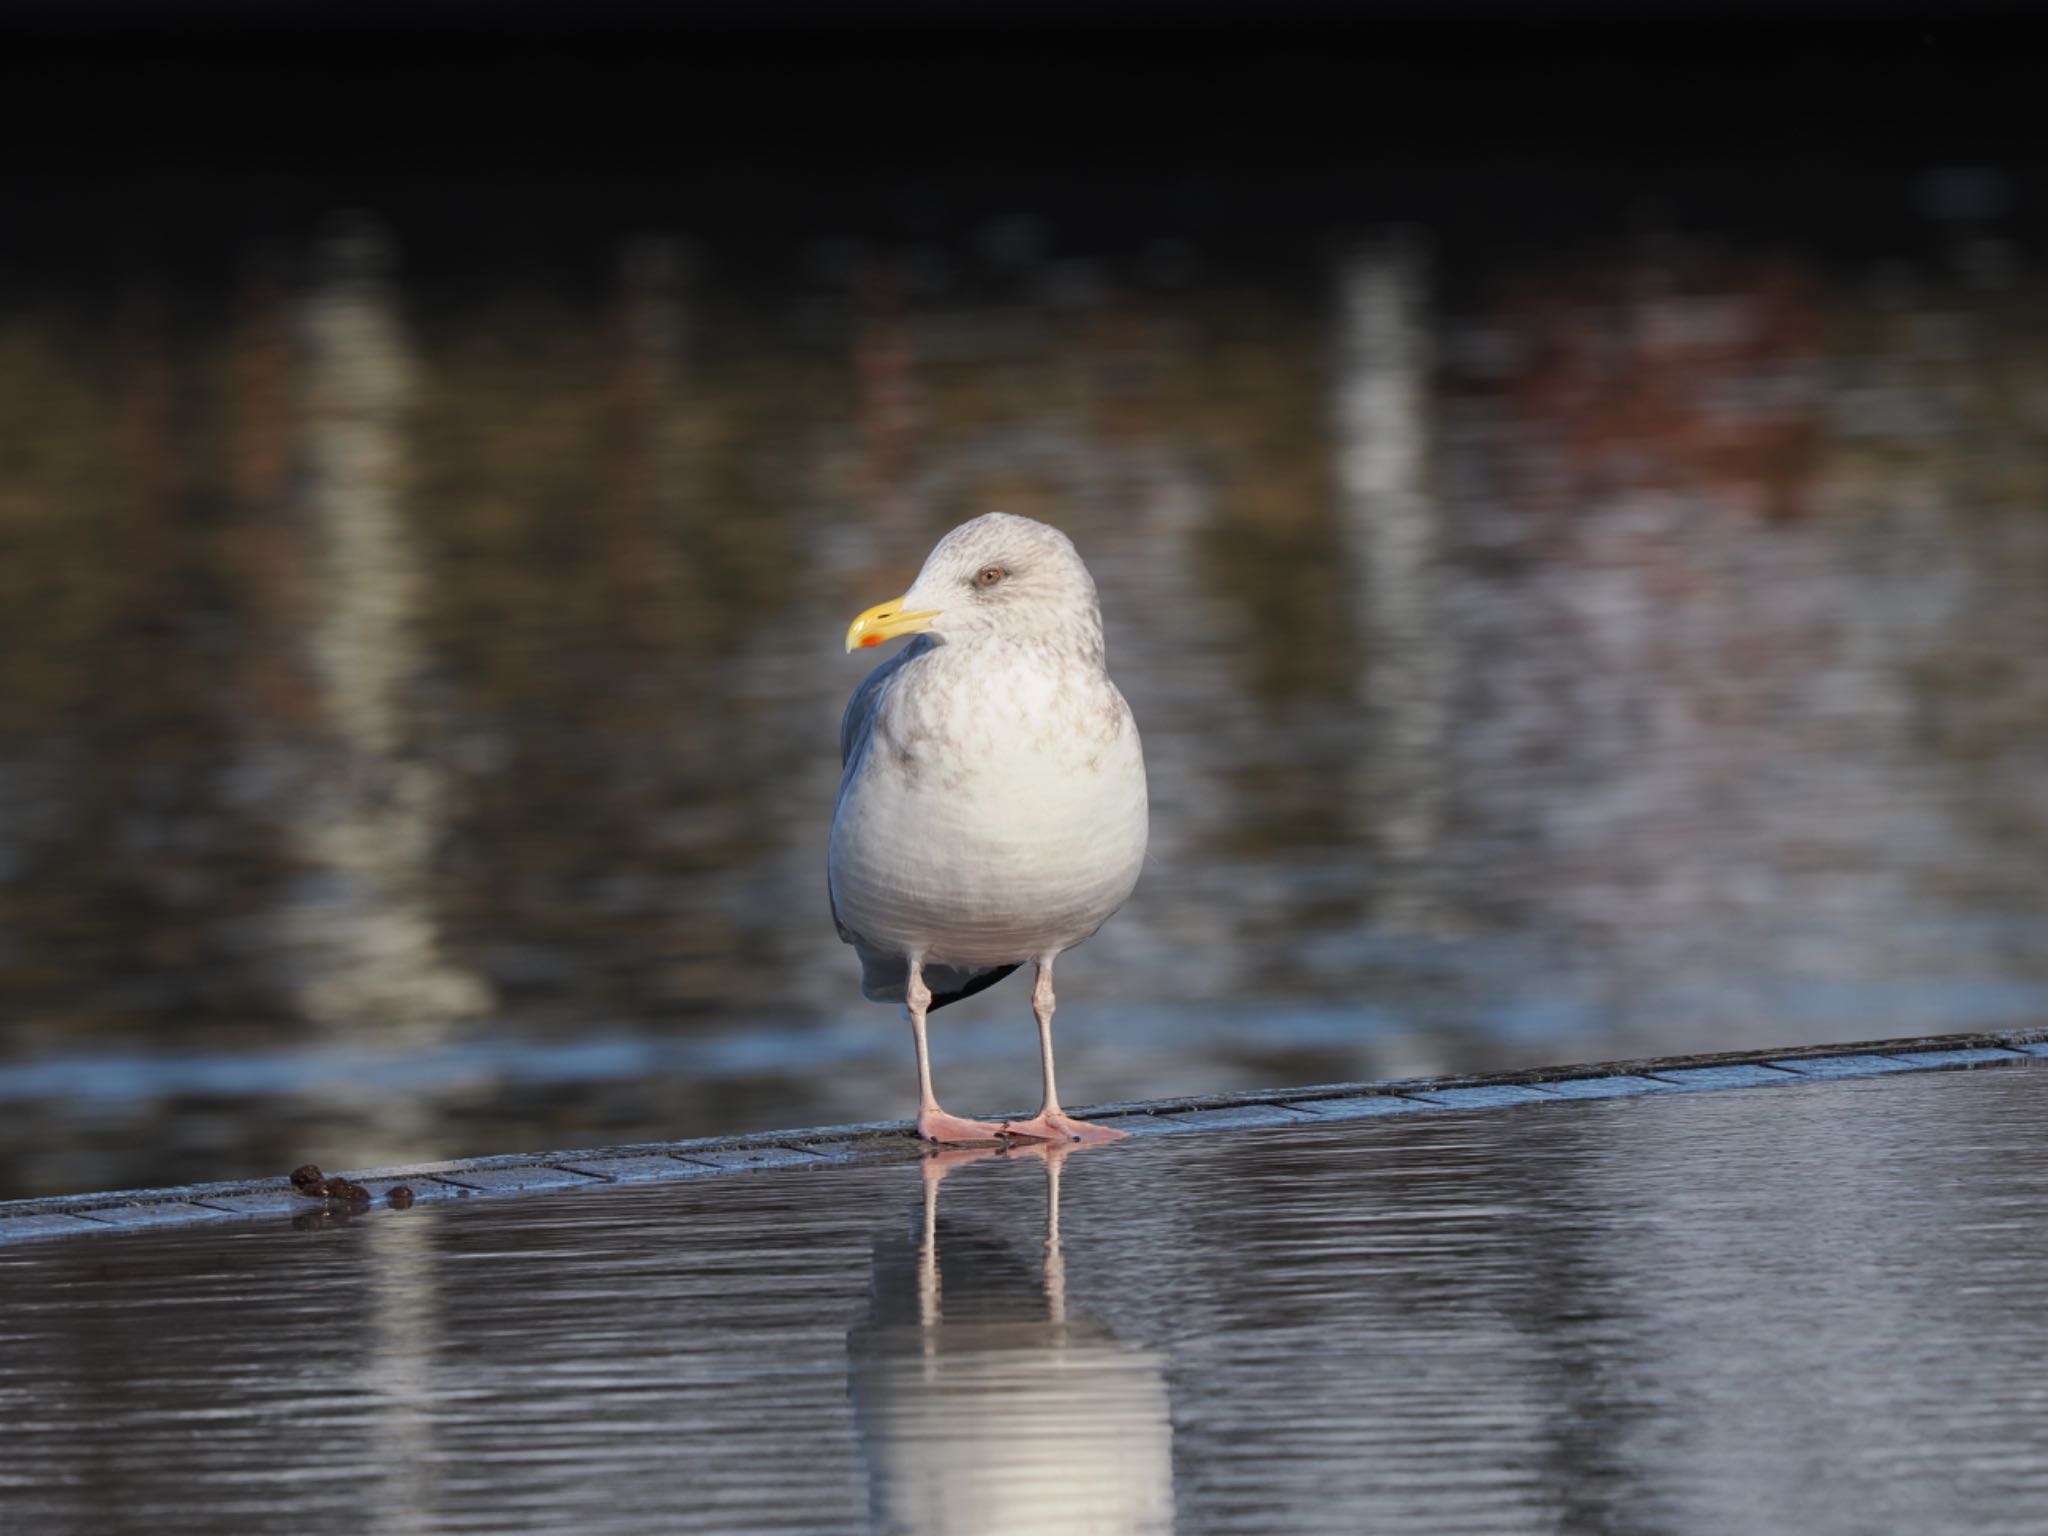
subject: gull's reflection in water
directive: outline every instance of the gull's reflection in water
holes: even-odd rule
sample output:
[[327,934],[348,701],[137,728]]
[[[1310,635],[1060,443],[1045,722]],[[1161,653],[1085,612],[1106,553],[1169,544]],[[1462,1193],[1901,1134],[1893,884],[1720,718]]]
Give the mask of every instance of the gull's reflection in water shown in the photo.
[[[874,1525],[892,1536],[1017,1536],[1171,1532],[1173,1522],[1171,1427],[1162,1356],[1120,1343],[1102,1323],[1069,1313],[1058,1209],[1063,1165],[1075,1148],[1037,1146],[1005,1152],[989,1149],[940,1152],[925,1161],[921,1215],[914,1235],[887,1235],[875,1242],[870,1316],[849,1334],[849,1385],[859,1436],[868,1465]],[[970,1162],[1038,1158],[1045,1169],[1046,1209],[1042,1258],[1035,1263],[988,1229],[938,1216],[940,1185]]]

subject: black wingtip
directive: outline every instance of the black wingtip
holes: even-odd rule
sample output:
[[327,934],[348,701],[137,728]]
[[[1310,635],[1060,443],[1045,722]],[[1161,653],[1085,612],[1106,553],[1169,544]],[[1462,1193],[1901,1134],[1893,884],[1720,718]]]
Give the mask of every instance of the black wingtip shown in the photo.
[[996,984],[1018,969],[1020,963],[1012,963],[976,976],[963,986],[953,990],[933,993],[928,1011],[934,1011],[947,1005],[978,993]]

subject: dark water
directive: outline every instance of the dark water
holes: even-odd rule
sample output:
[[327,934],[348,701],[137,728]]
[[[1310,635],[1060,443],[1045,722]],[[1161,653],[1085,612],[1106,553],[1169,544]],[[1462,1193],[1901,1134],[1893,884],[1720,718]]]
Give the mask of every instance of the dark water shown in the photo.
[[[821,868],[839,707],[870,659],[837,654],[848,617],[900,589],[937,533],[991,507],[1048,518],[1073,534],[1101,582],[1115,672],[1138,714],[1152,771],[1153,857],[1134,902],[1062,970],[1062,1082],[1073,1101],[2042,1022],[2048,1001],[2048,184],[2028,48],[1977,29],[1862,28],[1851,69],[1834,28],[1595,32],[1490,19],[1469,29],[1042,31],[1019,43],[892,32],[569,35],[569,8],[514,7],[533,34],[288,38],[245,58],[218,35],[45,38],[7,58],[0,224],[0,1196],[894,1116],[911,1104],[906,1032],[858,991],[826,912]],[[945,1013],[934,1048],[945,1102],[983,1114],[1034,1101],[1033,1030],[1015,982]]]
[[2031,1068],[1580,1104],[1299,1131],[1225,1133],[1033,1157],[792,1173],[377,1213],[337,1227],[203,1230],[28,1246],[0,1255],[0,1410],[9,1426],[0,1517],[34,1532],[427,1531],[1687,1532],[2038,1531],[2048,1500],[2048,1421],[2042,1414],[2048,1070]]
[[[1307,280],[1040,257],[1030,219],[987,229],[950,270],[930,252],[817,245],[812,270],[769,298],[723,290],[676,241],[632,243],[608,296],[492,291],[432,304],[407,289],[395,234],[345,219],[211,308],[139,285],[93,313],[46,300],[0,311],[0,417],[27,429],[0,465],[0,1193],[85,1187],[894,1115],[910,1102],[900,1025],[860,1000],[821,895],[838,708],[869,659],[837,654],[847,616],[900,588],[937,531],[991,506],[1048,518],[1073,533],[1101,581],[1115,668],[1145,731],[1154,795],[1153,859],[1133,905],[1063,971],[1066,1082],[1077,1099],[2039,1022],[2048,1008],[2048,430],[2048,288],[2017,248],[1987,236],[1923,265],[1824,265],[1675,244],[1455,274],[1419,236],[1369,238]],[[1022,997],[1000,989],[947,1015],[938,1053],[946,1101],[985,1111],[1032,1097],[1032,1038]]]

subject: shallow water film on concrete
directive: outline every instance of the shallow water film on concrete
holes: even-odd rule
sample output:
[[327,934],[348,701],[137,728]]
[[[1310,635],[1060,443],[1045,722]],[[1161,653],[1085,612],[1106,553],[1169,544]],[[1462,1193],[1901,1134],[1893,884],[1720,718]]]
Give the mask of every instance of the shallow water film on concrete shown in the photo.
[[894,1166],[776,1172],[274,1224],[31,1244],[0,1253],[0,1411],[9,1426],[0,1521],[40,1533],[304,1531],[1100,1532],[2035,1531],[2048,1490],[2048,1423],[2038,1409],[2048,1313],[2048,1067],[2003,1068],[1150,1140],[1057,1155],[964,1153]]

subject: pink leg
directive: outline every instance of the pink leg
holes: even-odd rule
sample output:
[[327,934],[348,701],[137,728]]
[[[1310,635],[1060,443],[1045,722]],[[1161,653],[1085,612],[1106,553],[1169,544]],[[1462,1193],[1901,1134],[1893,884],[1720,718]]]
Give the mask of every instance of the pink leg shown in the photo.
[[911,958],[906,992],[906,1008],[913,1030],[919,1080],[920,1105],[916,1126],[918,1135],[925,1140],[945,1144],[998,1142],[1002,1133],[998,1125],[947,1114],[936,1101],[931,1079],[927,1040],[926,1017],[930,1002],[930,992],[923,982],[920,959]]
[[1055,1005],[1051,973],[1056,956],[1048,955],[1037,960],[1033,1005],[1040,1036],[1043,1089],[1043,1103],[1037,1115],[1026,1121],[1006,1122],[1000,1129],[1008,1136],[1058,1142],[1098,1143],[1124,1139],[1129,1132],[1073,1119],[1060,1108],[1056,1089],[1052,1035],[1052,1021]]

